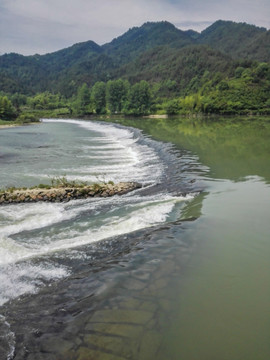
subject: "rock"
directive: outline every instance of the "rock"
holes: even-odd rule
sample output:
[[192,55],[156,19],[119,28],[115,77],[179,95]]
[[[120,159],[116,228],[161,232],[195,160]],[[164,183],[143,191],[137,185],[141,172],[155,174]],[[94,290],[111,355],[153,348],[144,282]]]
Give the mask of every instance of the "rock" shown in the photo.
[[96,311],[91,319],[91,322],[98,322],[107,323],[109,322],[124,323],[142,325],[147,323],[153,316],[154,315],[150,312],[142,310],[130,310],[125,309],[121,310],[104,310]]
[[125,358],[109,353],[104,352],[88,348],[84,347],[80,347],[78,352],[77,355],[77,360],[124,360]]
[[146,287],[146,283],[143,282],[139,280],[132,278],[130,278],[128,282],[124,285],[125,287],[126,288],[130,290],[141,290],[145,288]]
[[65,188],[39,189],[29,189],[23,190],[19,189],[16,191],[8,191],[1,193],[0,200],[0,204],[10,203],[31,202],[41,201],[54,202],[64,202],[68,201],[72,199],[78,199],[92,197],[106,197],[125,194],[131,191],[142,187],[142,185],[138,183],[132,182],[125,183],[114,184],[95,185],[91,185],[81,188],[69,188],[71,187]]
[[122,323],[90,323],[86,326],[86,331],[101,333],[108,335],[119,336],[130,338],[136,338],[140,336],[143,332],[143,326],[139,325],[126,324]]
[[123,338],[115,336],[106,336],[99,334],[89,334],[84,337],[84,343],[88,345],[89,344],[91,344],[97,348],[102,351],[103,350],[109,353],[120,356],[126,358],[131,358],[133,354],[130,348],[130,344],[127,344],[127,339],[123,337]]
[[69,351],[72,349],[73,345],[72,343],[63,339],[59,340],[58,338],[57,340],[54,338],[48,338],[50,339],[46,339],[41,342],[41,350],[44,352],[51,353],[55,353],[59,351],[60,353]]

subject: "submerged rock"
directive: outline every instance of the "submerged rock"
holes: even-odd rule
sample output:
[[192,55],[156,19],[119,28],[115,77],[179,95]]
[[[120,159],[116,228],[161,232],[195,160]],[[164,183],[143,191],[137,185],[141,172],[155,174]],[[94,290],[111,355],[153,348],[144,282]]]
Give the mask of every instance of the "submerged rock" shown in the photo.
[[86,198],[91,197],[106,197],[125,194],[129,192],[142,187],[142,185],[136,182],[121,182],[117,184],[97,184],[80,187],[55,188],[43,189],[38,188],[30,189],[17,189],[7,190],[0,193],[0,204],[20,203],[35,202],[45,201],[46,202],[66,202],[70,200]]

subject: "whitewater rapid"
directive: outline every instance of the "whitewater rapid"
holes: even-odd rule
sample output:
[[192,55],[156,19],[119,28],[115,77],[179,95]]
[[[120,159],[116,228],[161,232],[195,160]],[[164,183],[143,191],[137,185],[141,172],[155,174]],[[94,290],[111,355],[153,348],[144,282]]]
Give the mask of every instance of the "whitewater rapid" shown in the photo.
[[[112,198],[76,200],[65,203],[47,203],[13,204],[0,207],[0,224],[1,228],[0,241],[0,305],[24,294],[37,292],[40,287],[69,275],[73,271],[67,266],[50,260],[50,257],[72,256],[67,250],[87,245],[179,218],[182,206],[195,195],[176,196],[165,189],[149,195],[143,195],[141,190],[122,196],[116,196]],[[149,188],[165,180],[168,165],[161,156],[168,151],[170,145],[162,145],[143,136],[140,131],[106,123],[72,120],[58,120],[44,119],[41,125],[26,130],[22,128],[5,134],[10,138],[8,144],[12,144],[13,138],[18,139],[19,132],[22,144],[16,143],[15,160],[9,164],[10,173],[16,174],[16,163],[22,171],[21,176],[22,182],[35,181],[43,182],[57,175],[65,175],[69,180],[76,179],[90,182],[103,181],[137,181]],[[39,161],[33,161],[33,154],[36,150],[40,154]],[[76,256],[83,259],[83,254],[78,251]],[[7,146],[3,153],[11,151]],[[61,168],[61,158],[65,164]],[[27,146],[24,140],[27,136]],[[5,182],[5,176],[0,181]]]

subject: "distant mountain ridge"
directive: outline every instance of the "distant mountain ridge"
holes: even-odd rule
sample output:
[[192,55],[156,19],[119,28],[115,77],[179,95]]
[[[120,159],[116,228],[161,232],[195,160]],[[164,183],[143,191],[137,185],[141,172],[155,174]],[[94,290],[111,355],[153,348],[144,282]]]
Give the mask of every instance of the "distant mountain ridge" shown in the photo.
[[[256,26],[243,23],[237,23],[230,21],[219,20],[203,31],[198,38],[198,41],[203,44],[207,44],[214,48],[230,55],[234,58],[245,58],[262,61],[270,61],[270,51],[264,56],[260,55],[264,46],[262,42],[262,37],[270,33],[266,28]],[[258,45],[258,50],[260,47],[260,54],[254,51],[250,52],[248,50],[249,48],[255,41]]]
[[66,96],[70,96],[75,93],[78,86],[85,82],[89,85],[93,85],[97,81],[106,81],[120,76],[128,79],[132,82],[144,78],[151,82],[172,80],[177,75],[184,74],[184,79],[178,79],[178,85],[188,86],[188,79],[197,72],[199,77],[206,71],[231,71],[232,63],[243,60],[266,62],[270,62],[270,30],[245,23],[235,23],[231,21],[218,20],[200,34],[192,30],[182,31],[167,21],[157,22],[148,22],[139,27],[130,28],[127,32],[108,43],[101,46],[92,41],[78,43],[70,47],[45,55],[24,56],[12,53],[0,56],[0,91],[11,93],[18,92],[29,94],[45,91],[60,92]]
[[172,47],[181,48],[194,43],[194,41],[190,35],[183,31],[178,29],[172,24],[163,20],[162,22],[148,22],[139,27],[134,27],[121,36],[102,46],[105,52],[109,55],[116,56],[120,63],[125,63],[131,60],[133,56],[137,56],[141,53],[157,46],[169,45]]

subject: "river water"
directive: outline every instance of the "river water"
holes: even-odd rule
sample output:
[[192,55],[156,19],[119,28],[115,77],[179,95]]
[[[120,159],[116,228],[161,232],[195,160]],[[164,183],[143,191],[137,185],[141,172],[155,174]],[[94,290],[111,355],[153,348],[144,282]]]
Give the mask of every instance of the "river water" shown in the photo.
[[115,120],[114,124],[106,122],[74,120],[45,120],[39,125],[5,129],[0,131],[0,186],[28,186],[50,182],[53,177],[60,176],[89,182],[112,181],[137,181],[143,184],[143,188],[120,197],[87,199],[60,203],[44,203],[5,205],[0,208],[0,349],[1,359],[73,359],[137,359],[234,360],[245,359],[267,360],[270,355],[270,316],[269,312],[270,294],[269,234],[270,194],[270,122],[266,119],[220,119],[205,121],[187,119],[157,119]]

